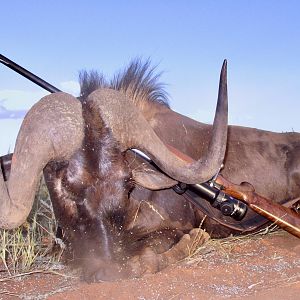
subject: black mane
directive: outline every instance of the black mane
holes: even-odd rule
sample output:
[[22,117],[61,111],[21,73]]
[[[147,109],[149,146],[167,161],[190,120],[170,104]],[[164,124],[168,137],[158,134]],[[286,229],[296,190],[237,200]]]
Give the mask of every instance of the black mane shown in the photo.
[[124,92],[133,102],[137,105],[144,101],[147,101],[159,103],[169,107],[168,100],[168,95],[164,88],[165,86],[163,83],[159,82],[160,77],[162,73],[155,74],[156,67],[151,67],[151,63],[149,59],[144,62],[141,59],[137,58],[131,61],[128,66],[115,74],[111,80],[107,80],[103,74],[94,70],[89,72],[85,71],[81,71],[79,75],[80,89],[81,87],[80,96],[81,100],[85,99],[88,95],[97,89],[102,88],[109,88]]

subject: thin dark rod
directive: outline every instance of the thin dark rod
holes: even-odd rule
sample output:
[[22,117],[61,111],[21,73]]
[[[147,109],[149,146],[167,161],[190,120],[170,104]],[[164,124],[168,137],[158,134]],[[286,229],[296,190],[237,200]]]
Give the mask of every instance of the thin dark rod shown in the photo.
[[36,84],[43,88],[51,93],[61,92],[62,91],[47,82],[29,71],[17,64],[1,54],[0,55],[0,62],[4,64],[6,66],[15,71],[21,75],[25,77]]

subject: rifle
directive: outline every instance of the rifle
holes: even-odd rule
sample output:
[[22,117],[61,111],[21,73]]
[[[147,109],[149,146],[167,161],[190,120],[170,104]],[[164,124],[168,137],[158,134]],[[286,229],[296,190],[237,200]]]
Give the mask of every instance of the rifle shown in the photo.
[[[275,223],[276,225],[297,237],[300,238],[300,215],[292,209],[279,204],[256,193],[254,188],[249,182],[244,182],[239,185],[233,183],[226,179],[222,175],[218,174],[212,181],[210,181],[209,185],[222,192],[222,191],[227,195],[231,196],[234,199],[242,201],[244,203],[254,211],[260,215]],[[185,161],[190,163],[194,161],[193,159],[172,146],[168,145],[169,150]],[[192,185],[197,188],[201,191],[203,190],[203,184],[199,185]],[[221,198],[220,203],[222,204],[223,200]]]
[[[293,210],[283,206],[259,195],[255,191],[253,187],[250,183],[244,183],[237,185],[224,178],[222,175],[217,174],[211,181],[204,183],[191,185],[179,184],[173,188],[177,193],[182,194],[188,189],[192,189],[198,193],[211,203],[215,207],[219,209],[224,215],[230,216],[237,220],[242,220],[245,215],[247,210],[247,206],[259,214],[273,222],[280,227],[297,237],[300,238],[300,216]],[[60,92],[60,90],[7,58],[0,54],[0,62],[38,85],[51,93]],[[11,158],[11,154],[1,157],[0,158],[1,169],[4,175],[4,178],[8,178]],[[170,145],[166,145],[172,152],[182,159],[188,162],[193,162],[193,159]],[[150,159],[138,151],[137,153],[149,162],[152,163]],[[189,199],[199,208],[199,204],[196,199]]]

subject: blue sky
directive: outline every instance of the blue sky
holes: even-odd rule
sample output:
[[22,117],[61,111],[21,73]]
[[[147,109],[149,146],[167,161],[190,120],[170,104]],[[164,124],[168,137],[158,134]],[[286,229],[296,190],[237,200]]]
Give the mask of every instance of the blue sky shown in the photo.
[[[218,77],[223,58],[228,58],[229,123],[275,131],[300,131],[299,109],[300,59],[300,1],[257,0],[190,1],[163,0],[140,1],[136,0],[120,1],[55,1],[12,0],[1,3],[0,36],[1,45],[0,53],[8,57],[63,90],[76,95],[78,71],[82,69],[93,69],[100,70],[110,76],[137,56],[151,59],[154,65],[158,64],[158,71],[163,71],[162,81],[166,83],[171,105],[174,110],[207,123],[212,122],[217,93]],[[13,148],[17,132],[25,112],[47,92],[0,64],[0,127],[1,131],[0,154],[4,154]]]

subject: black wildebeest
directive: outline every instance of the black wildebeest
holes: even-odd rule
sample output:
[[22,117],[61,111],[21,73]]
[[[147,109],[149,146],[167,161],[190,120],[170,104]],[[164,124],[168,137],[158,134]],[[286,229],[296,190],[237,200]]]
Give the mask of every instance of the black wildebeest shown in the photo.
[[[147,272],[154,272],[187,255],[189,250],[189,245],[195,237],[201,243],[208,239],[208,234],[198,228],[193,230],[195,224],[193,208],[184,201],[165,202],[163,195],[159,202],[153,201],[138,187],[157,190],[169,188],[179,181],[189,183],[205,182],[217,172],[224,158],[227,136],[227,94],[226,63],[224,63],[221,74],[218,101],[211,140],[207,153],[194,163],[187,163],[169,151],[140,112],[140,108],[166,106],[160,100],[164,99],[160,88],[148,67],[135,61],[121,77],[116,77],[112,84],[107,86],[101,76],[83,76],[81,102],[66,93],[57,93],[45,97],[32,107],[24,119],[17,140],[11,163],[10,174],[1,175],[0,228],[13,228],[23,223],[31,209],[36,188],[41,173],[43,170],[56,217],[63,230],[68,247],[72,252],[74,259],[83,267],[85,278],[91,280],[112,279],[139,276]],[[135,147],[141,150],[150,156],[157,166],[170,176],[168,177],[125,150]],[[112,86],[119,90],[108,89]],[[149,214],[149,208],[155,215]],[[98,83],[100,88],[96,89]]]
[[[108,84],[102,75],[83,73],[81,79],[81,104],[73,98],[64,94],[49,96],[41,102],[37,108],[33,108],[24,123],[25,137],[19,136],[13,164],[18,171],[14,175],[18,179],[9,179],[8,186],[13,192],[15,184],[10,182],[21,182],[29,176],[32,180],[29,185],[34,186],[37,175],[43,168],[56,216],[64,230],[69,247],[73,249],[76,260],[81,260],[87,280],[112,279],[130,276],[139,276],[147,272],[154,272],[187,255],[190,241],[198,234],[203,242],[208,236],[200,230],[194,230],[202,220],[202,226],[213,236],[222,237],[232,233],[240,233],[252,231],[266,224],[266,220],[249,211],[242,222],[224,216],[204,200],[202,210],[194,208],[186,199],[187,195],[179,195],[169,188],[177,182],[196,183],[210,179],[216,172],[222,161],[226,136],[224,116],[219,129],[213,134],[213,127],[190,119],[171,110],[165,101],[166,97],[162,88],[148,63],[135,61],[123,72],[118,75]],[[298,143],[300,135],[296,133],[280,134],[230,125],[227,149],[222,174],[235,183],[246,181],[251,182],[259,193],[278,202],[284,203],[298,196],[297,172]],[[197,167],[185,169],[186,165],[176,159],[179,170],[171,170],[173,156],[167,151],[160,151],[165,148],[161,141],[175,147],[195,159],[202,158]],[[34,125],[28,118],[37,114],[43,115],[50,125],[40,128],[36,134],[49,136],[46,146],[43,141],[26,146],[26,130],[33,131]],[[15,226],[17,221],[11,216],[16,214],[19,223],[31,208],[27,203],[12,202],[14,206],[8,207],[8,214],[2,220],[3,225]],[[125,150],[133,146],[141,149],[153,159],[157,165],[176,181],[164,176],[149,164]],[[39,158],[39,169],[27,167],[33,162],[18,158],[24,149],[32,155],[40,152],[47,153],[47,157]],[[115,104],[113,113],[106,107],[108,100]],[[27,210],[18,216],[14,211],[23,207]],[[111,120],[111,115],[118,115],[117,120]],[[107,87],[122,92],[117,93]],[[130,134],[124,139],[124,133]],[[160,147],[152,149],[158,143]],[[156,135],[149,128],[150,124]]]

